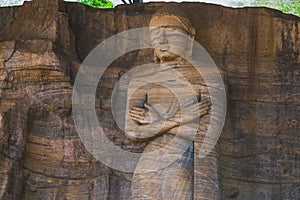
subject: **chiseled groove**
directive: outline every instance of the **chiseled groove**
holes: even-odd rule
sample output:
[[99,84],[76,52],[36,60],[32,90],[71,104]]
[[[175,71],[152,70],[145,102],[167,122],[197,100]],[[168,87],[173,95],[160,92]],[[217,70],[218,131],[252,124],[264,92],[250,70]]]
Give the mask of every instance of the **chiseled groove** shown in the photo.
[[[298,105],[298,104],[295,100],[294,104],[292,102],[278,101],[265,101],[254,99],[250,99],[244,100],[244,98],[240,98],[230,97],[230,99],[228,99],[232,102],[247,103],[258,103],[267,104],[280,105],[284,105],[284,106],[288,105],[292,107],[294,105],[299,106]],[[255,104],[258,105],[260,104]]]
[[[241,158],[247,158],[263,155],[288,155],[299,156],[300,158],[300,155],[291,154],[287,154],[286,152],[286,154],[280,153],[281,154],[277,153],[264,153],[250,154],[242,156],[234,156],[229,154],[225,154],[220,152],[220,156],[227,157],[240,159]],[[223,159],[219,159],[222,161],[223,161]]]
[[[51,147],[54,146],[50,144],[48,145],[44,143],[39,143],[29,140],[25,141],[28,143],[30,143],[41,146],[47,147]],[[64,138],[63,137],[63,139],[64,139]],[[53,138],[53,140],[54,140],[54,139]]]
[[23,166],[23,169],[26,170],[31,173],[41,175],[47,177],[45,178],[50,178],[64,180],[72,181],[72,180],[76,181],[77,180],[89,180],[103,176],[106,176],[110,174],[104,174],[97,176],[93,176],[86,178],[71,178],[71,179],[67,177],[61,177],[53,175],[51,176],[45,174],[41,172],[37,172],[27,168],[28,167]]
[[[10,157],[7,153],[6,155],[5,152],[1,151],[0,152],[0,156],[2,156],[6,159],[12,160],[13,161],[19,164],[20,164],[20,161],[15,159],[15,158]],[[1,164],[2,164],[2,163],[1,162]]]
[[276,184],[280,185],[285,184],[298,184],[300,183],[300,179],[299,181],[286,181],[282,180],[278,181],[272,181],[252,179],[248,178],[250,179],[243,178],[233,177],[228,177],[223,174],[221,174],[222,178],[228,179],[236,181],[241,181],[253,183],[262,184]]
[[[11,68],[13,69],[9,72],[11,73],[19,71],[34,71],[38,70],[49,71],[59,72],[63,73],[64,72],[58,69],[60,68],[48,68],[51,67],[58,67],[55,65],[32,65],[34,66],[19,67]],[[40,66],[45,66],[43,67]]]

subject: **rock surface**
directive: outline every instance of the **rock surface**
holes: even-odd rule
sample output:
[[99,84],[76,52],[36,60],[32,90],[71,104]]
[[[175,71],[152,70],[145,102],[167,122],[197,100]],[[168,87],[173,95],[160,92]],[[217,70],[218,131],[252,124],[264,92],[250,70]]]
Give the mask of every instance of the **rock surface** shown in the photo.
[[[99,10],[75,3],[64,3],[57,0],[25,2],[21,7],[0,8],[0,88],[0,199],[130,199],[130,175],[110,169],[92,157],[82,144],[75,128],[71,113],[71,105],[72,86],[81,62],[90,51],[103,40],[115,34],[132,28],[147,27],[151,16],[163,3],[156,3],[119,6],[115,9]],[[211,169],[218,175],[216,181],[218,199],[298,199],[300,195],[300,56],[300,18],[265,8],[255,8],[233,9],[204,3],[184,3],[183,5],[196,28],[196,39],[210,54],[219,68],[225,75],[228,88],[228,108],[225,126],[219,141],[214,161],[206,160],[201,168],[204,175]],[[110,105],[111,92],[118,79],[132,67],[152,60],[151,51],[146,49],[129,53],[115,61],[106,71],[103,78],[99,83],[96,104],[100,123],[114,143],[130,151],[141,152],[145,144],[135,144],[125,138],[123,133],[117,127],[112,117]],[[210,193],[196,193],[195,199],[212,198]]]

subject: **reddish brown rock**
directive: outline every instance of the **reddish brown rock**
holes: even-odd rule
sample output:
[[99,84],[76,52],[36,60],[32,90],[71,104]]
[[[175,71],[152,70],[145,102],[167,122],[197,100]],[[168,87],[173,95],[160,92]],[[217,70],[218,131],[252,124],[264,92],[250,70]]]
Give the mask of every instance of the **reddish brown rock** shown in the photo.
[[[0,199],[130,199],[130,175],[112,170],[93,158],[81,143],[75,128],[71,113],[72,86],[80,63],[91,50],[103,40],[122,31],[139,27],[147,27],[151,16],[163,4],[157,3],[120,6],[114,9],[100,10],[74,3],[64,3],[56,0],[26,2],[22,7],[0,8],[0,39],[0,191]],[[184,3],[183,5],[196,28],[196,39],[210,54],[221,71],[226,75],[228,106],[226,123],[213,158],[218,158],[213,162],[207,158],[200,169],[212,170],[216,176],[209,180],[209,192],[214,191],[212,185],[216,185],[216,195],[223,199],[297,199],[300,195],[300,121],[300,53],[300,18],[265,8],[254,8],[234,9],[203,3]],[[123,148],[140,152],[145,144],[136,144],[129,141],[114,123],[110,109],[110,95],[117,80],[129,69],[142,63],[152,61],[151,50],[142,50],[129,53],[115,61],[106,72],[99,85],[96,103],[100,123],[105,129],[110,139]],[[195,199],[211,198],[210,193],[195,195]]]

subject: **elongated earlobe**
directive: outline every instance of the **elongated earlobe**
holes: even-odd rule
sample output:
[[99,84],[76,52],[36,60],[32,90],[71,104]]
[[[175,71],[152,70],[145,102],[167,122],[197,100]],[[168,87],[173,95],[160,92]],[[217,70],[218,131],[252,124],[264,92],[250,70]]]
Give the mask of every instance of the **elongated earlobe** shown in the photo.
[[154,56],[154,63],[159,64],[160,63],[160,59],[155,55]]
[[192,57],[193,51],[193,44],[194,40],[191,38],[190,37],[189,44],[190,42],[188,49],[189,47],[188,52],[188,56],[191,57]]
[[[190,35],[189,38],[189,42],[188,49],[189,47],[188,52],[188,56],[192,57],[193,52],[193,48],[195,35]],[[193,32],[195,32],[195,29],[193,29]]]

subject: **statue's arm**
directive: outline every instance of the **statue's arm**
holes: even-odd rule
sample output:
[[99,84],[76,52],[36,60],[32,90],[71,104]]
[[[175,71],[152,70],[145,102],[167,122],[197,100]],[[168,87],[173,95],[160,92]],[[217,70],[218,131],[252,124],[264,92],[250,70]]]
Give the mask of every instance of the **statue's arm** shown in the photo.
[[210,109],[211,103],[209,99],[205,99],[195,104],[192,104],[186,107],[182,110],[178,110],[175,115],[172,116],[168,118],[168,121],[171,121],[176,123],[180,123],[180,125],[183,125],[191,122],[198,118],[198,119],[202,117],[207,114]]
[[133,129],[125,132],[125,135],[129,138],[136,141],[146,141],[152,138],[165,133],[176,127],[177,127],[181,124],[175,122],[167,121],[163,122],[159,121],[160,122],[154,122],[150,124],[140,124],[134,127],[136,128]]
[[144,108],[137,107],[135,106],[131,107],[128,114],[129,116],[129,120],[131,120],[131,127],[128,127],[125,133],[127,137],[133,140],[139,141],[143,141],[148,140],[154,137],[162,134],[167,132],[173,128],[178,126],[181,124],[179,123],[174,121],[166,120],[165,114],[163,114],[159,111],[159,107],[153,106],[147,103],[144,103]]
[[130,131],[126,131],[126,135],[127,137],[137,141],[144,141],[152,138],[159,135],[166,133],[173,135],[177,135],[178,127],[191,122],[197,118],[201,118],[203,116],[207,114],[210,108],[210,100],[203,100],[203,101],[190,105],[184,109],[184,115],[182,110],[178,110],[174,115],[167,118],[164,116],[160,116],[156,110],[150,105],[146,103],[145,108],[132,107],[129,113],[130,119],[136,123],[136,125]]

